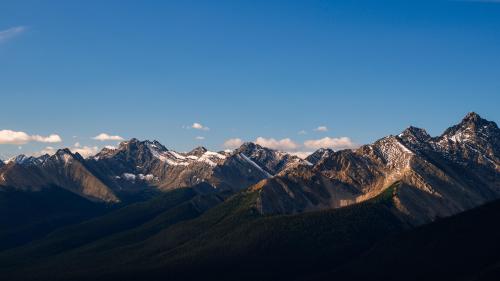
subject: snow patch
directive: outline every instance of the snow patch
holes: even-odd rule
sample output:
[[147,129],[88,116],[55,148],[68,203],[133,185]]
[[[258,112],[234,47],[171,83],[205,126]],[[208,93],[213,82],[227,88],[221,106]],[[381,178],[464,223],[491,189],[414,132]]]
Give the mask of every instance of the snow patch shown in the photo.
[[125,180],[131,181],[135,181],[136,179],[136,175],[134,174],[129,173],[125,173],[122,175]]
[[272,175],[268,173],[268,172],[263,169],[257,164],[252,160],[244,154],[242,153],[239,154],[239,155],[253,166],[258,169],[258,170],[262,172],[269,178],[273,177],[272,176]]

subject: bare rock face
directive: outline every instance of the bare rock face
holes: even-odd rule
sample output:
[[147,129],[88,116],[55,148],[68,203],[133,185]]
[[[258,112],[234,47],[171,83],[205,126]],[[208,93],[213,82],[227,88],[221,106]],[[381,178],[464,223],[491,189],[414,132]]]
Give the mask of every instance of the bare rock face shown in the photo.
[[431,221],[439,217],[446,217],[474,207],[500,197],[500,144],[500,131],[495,123],[482,119],[475,113],[470,113],[458,124],[446,130],[441,136],[433,138],[423,129],[410,127],[397,136],[389,136],[354,150],[345,150],[334,152],[317,151],[309,160],[314,166],[286,171],[271,179],[267,179],[252,187],[260,194],[257,205],[262,213],[294,213],[343,206],[363,201],[379,194],[395,182],[400,182],[395,199],[398,207],[398,211],[415,224],[419,224]]
[[332,154],[335,152],[331,149],[327,148],[320,148],[313,153],[308,156],[305,160],[314,165],[315,164],[322,160],[323,158],[330,157],[328,156]]
[[157,141],[142,141],[132,139],[122,142],[117,149],[105,148],[94,156],[84,160],[79,154],[73,154],[67,149],[58,151],[54,156],[32,157],[21,155],[8,161],[6,165],[0,168],[0,186],[7,186],[26,191],[36,191],[48,186],[58,186],[75,192],[89,199],[107,202],[118,202],[122,198],[129,199],[182,187],[190,187],[205,183],[216,189],[236,191],[246,188],[264,179],[269,178],[282,171],[302,165],[311,165],[306,161],[291,155],[262,147],[248,142],[232,152],[212,152],[203,147],[198,147],[187,153],[176,152],[168,149]]
[[448,159],[466,166],[477,165],[481,167],[488,166],[500,173],[500,131],[496,123],[482,119],[477,113],[469,113],[459,124],[449,128],[440,136],[432,140],[432,145],[435,150],[440,152]]
[[203,147],[198,147],[187,153],[176,152],[168,149],[156,141],[140,141],[135,138],[121,143],[117,149],[104,149],[99,153],[87,160],[87,164],[118,194],[125,196],[150,190],[159,190],[163,191],[183,187],[190,187],[202,183],[209,183],[214,189],[231,190],[241,190],[281,171],[300,165],[304,165],[308,162],[291,155],[262,147],[252,143],[247,143],[232,152],[212,152]]
[[455,214],[500,197],[500,130],[494,122],[485,120],[475,113],[469,113],[460,123],[449,128],[441,136],[431,137],[424,129],[409,127],[398,135],[385,137],[371,144],[362,146],[357,149],[336,151],[329,149],[319,149],[304,160],[292,155],[263,147],[253,143],[246,143],[232,152],[212,152],[203,147],[198,147],[186,153],[169,150],[157,141],[141,141],[134,139],[122,142],[117,149],[104,149],[96,155],[86,159],[65,149],[51,156],[32,157],[21,155],[0,164],[0,186],[29,191],[39,191],[48,186],[57,186],[92,200],[112,203],[146,194],[152,194],[177,188],[204,185],[216,190],[235,192],[248,188],[259,195],[255,204],[262,214],[287,214],[342,207],[364,201],[378,195],[396,182],[400,182],[395,192],[396,211],[412,223],[419,224]]
[[115,203],[120,201],[109,187],[96,177],[85,163],[84,159],[78,154],[73,154],[67,149],[58,150],[53,156],[45,155],[39,158],[31,157],[17,157],[0,169],[0,185],[12,187],[27,191],[39,191],[47,187],[56,186],[60,187],[94,201],[100,201],[104,202]]
[[307,161],[304,160],[296,156],[263,147],[254,143],[249,142],[245,143],[233,153],[245,155],[265,171],[271,175],[275,175],[284,170],[294,167],[298,165],[308,165]]
[[208,150],[204,147],[200,146],[192,150],[185,155],[190,156],[200,157],[205,154]]
[[[259,204],[263,213],[291,213],[350,205],[373,197],[379,194],[388,186],[399,179],[409,168],[411,160],[414,156],[413,152],[403,145],[397,137],[391,136],[382,139],[371,145],[366,145],[354,150],[345,150],[329,153],[318,161],[312,166],[303,166],[299,169],[295,169],[284,171],[277,176],[276,182],[281,182],[278,187],[272,180],[263,184],[259,182],[261,195]],[[276,209],[266,203],[278,200],[267,200],[268,189],[276,190],[280,186],[284,194],[291,202],[295,198],[302,197],[307,203],[302,202],[296,207],[291,203],[288,210],[281,207]],[[293,189],[282,183],[290,183]]]

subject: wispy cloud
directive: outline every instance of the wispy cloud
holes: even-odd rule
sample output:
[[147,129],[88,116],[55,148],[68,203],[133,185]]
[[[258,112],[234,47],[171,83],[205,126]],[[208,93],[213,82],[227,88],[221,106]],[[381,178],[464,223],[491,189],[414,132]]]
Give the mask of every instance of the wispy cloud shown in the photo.
[[79,153],[82,157],[86,158],[90,156],[92,156],[98,153],[99,152],[99,148],[96,146],[77,146],[79,147],[74,146],[69,149],[74,153]]
[[306,158],[314,152],[312,151],[296,151],[294,152],[289,152],[290,154],[298,157],[302,159],[305,159]]
[[211,130],[207,127],[202,125],[202,124],[196,122],[192,124],[191,128],[199,130],[203,130],[206,131]]
[[327,132],[328,130],[329,129],[325,126],[320,126],[316,128],[315,127],[314,131],[321,132]]
[[237,148],[243,144],[243,140],[239,138],[233,138],[226,140],[223,144],[225,148],[229,149],[233,149]]
[[256,144],[273,149],[285,151],[295,150],[300,146],[297,144],[289,138],[285,138],[280,140],[277,140],[273,138],[270,138],[258,137],[255,141]]
[[61,137],[56,134],[52,134],[48,136],[30,135],[26,133],[21,131],[5,130],[0,130],[0,144],[5,144],[22,145],[30,142],[53,143],[58,143],[62,141]]
[[[94,155],[98,153],[100,149],[96,146],[85,146],[79,145],[81,144],[77,142],[71,147],[69,147],[72,153],[79,153],[82,157],[86,158]],[[33,154],[35,156],[39,156],[47,154],[52,155],[56,153],[58,149],[59,148],[51,147],[53,146],[48,146],[46,147],[40,151]]]
[[206,138],[202,136],[196,136],[195,139],[198,140],[203,140]]
[[118,135],[110,135],[106,133],[102,133],[92,138],[95,140],[102,141],[120,141],[124,140],[124,138]]
[[337,150],[345,149],[349,149],[357,147],[357,146],[351,139],[347,137],[333,138],[329,137],[325,137],[325,138],[313,140],[308,140],[304,142],[304,146],[307,148],[312,149],[327,148],[331,148]]
[[56,154],[54,153],[58,150],[56,148],[51,146],[48,146],[46,147],[40,151],[36,153],[34,153],[34,156],[39,156],[47,154],[50,155]]
[[26,27],[22,26],[16,26],[18,27],[14,27],[4,30],[0,31],[0,43],[4,42],[22,33],[26,30]]
[[[282,151],[304,158],[312,153],[316,150],[322,148],[330,148],[335,150],[350,149],[356,148],[359,146],[348,137],[340,137],[336,138],[332,137],[326,137],[319,139],[314,139],[306,140],[303,144],[295,142],[295,141],[289,138],[277,139],[273,138],[257,137],[254,142],[255,143],[268,148]],[[233,149],[239,147],[244,143],[242,139],[238,138],[234,138],[224,141],[224,147],[226,148]]]

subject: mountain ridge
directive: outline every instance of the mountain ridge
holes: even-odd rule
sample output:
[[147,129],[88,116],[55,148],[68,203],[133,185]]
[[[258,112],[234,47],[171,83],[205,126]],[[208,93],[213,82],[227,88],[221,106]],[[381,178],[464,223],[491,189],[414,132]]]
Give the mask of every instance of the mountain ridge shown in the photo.
[[[121,142],[117,148],[105,148],[95,155],[86,159],[68,149],[60,149],[53,156],[46,155],[35,157],[20,155],[7,161],[0,168],[0,184],[25,190],[39,191],[45,186],[59,186],[89,199],[110,203],[141,200],[172,189],[206,183],[216,190],[228,190],[234,192],[248,188],[259,191],[258,205],[262,213],[273,214],[297,213],[345,206],[358,203],[378,195],[387,187],[398,180],[404,182],[400,200],[400,209],[414,217],[416,224],[428,222],[438,217],[448,216],[496,198],[500,193],[500,131],[496,123],[481,118],[477,113],[470,112],[458,123],[445,130],[440,136],[432,137],[423,129],[410,126],[398,135],[391,135],[355,149],[347,149],[336,151],[329,149],[319,149],[304,159],[282,152],[266,148],[254,143],[247,142],[231,152],[212,152],[203,147],[198,147],[189,152],[174,152],[157,141],[132,139]],[[422,212],[424,207],[413,202],[424,202],[431,207]],[[480,187],[471,187],[478,183]]]
[[[499,130],[496,123],[482,119],[476,114],[468,114],[461,122],[435,137],[430,136],[425,130],[410,126],[397,135],[390,135],[356,149],[341,150],[319,149],[306,160],[248,142],[231,152],[212,152],[203,147],[198,147],[189,152],[179,153],[168,149],[156,141],[125,140],[117,149],[104,149],[95,156],[86,159],[66,149],[40,160],[22,156],[0,168],[1,181],[19,185],[0,187],[0,207],[18,206],[17,202],[34,202],[28,195],[41,200],[38,205],[64,210],[48,191],[64,191],[65,204],[91,202],[105,209],[96,217],[86,211],[86,203],[82,209],[69,208],[72,214],[63,218],[61,225],[39,229],[39,221],[28,221],[19,227],[12,224],[16,217],[0,220],[1,227],[11,230],[0,234],[0,241],[16,241],[0,246],[7,250],[0,251],[0,274],[14,280],[53,280],[55,272],[59,280],[136,280],[140,278],[163,280],[167,275],[173,280],[197,280],[201,277],[233,280],[243,273],[248,280],[272,280],[303,277],[315,272],[330,272],[358,259],[379,242],[406,231],[417,231],[421,225],[437,225],[445,218],[456,216],[500,198],[499,145]],[[36,207],[22,213],[22,219],[36,217]],[[104,201],[106,191],[121,201]],[[23,229],[33,230],[33,235],[21,236]],[[77,219],[72,223],[67,221],[73,217]],[[1,202],[4,197],[13,199]]]

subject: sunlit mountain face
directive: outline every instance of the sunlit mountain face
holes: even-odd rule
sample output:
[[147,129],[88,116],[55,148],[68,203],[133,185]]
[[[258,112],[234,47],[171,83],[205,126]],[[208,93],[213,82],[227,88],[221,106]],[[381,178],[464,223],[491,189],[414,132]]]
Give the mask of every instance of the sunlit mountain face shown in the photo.
[[329,281],[448,281],[500,281],[500,143],[500,0],[371,1],[277,0],[232,1],[174,0],[165,1],[97,0],[48,1],[0,0],[0,281]]
[[[384,259],[379,261],[381,269],[389,266],[382,261],[392,262],[392,247],[384,252],[386,240],[396,239],[397,243],[409,243],[423,239],[438,239],[447,233],[455,243],[464,240],[448,230],[454,226],[462,228],[480,223],[468,218],[483,213],[489,217],[500,198],[500,130],[495,122],[485,120],[475,113],[470,114],[435,138],[422,129],[410,126],[398,135],[391,135],[355,149],[338,150],[320,149],[304,159],[249,142],[231,151],[214,152],[200,146],[188,152],[176,152],[155,141],[133,139],[121,142],[117,148],[106,148],[94,155],[86,158],[67,149],[58,150],[54,154],[35,157],[20,155],[4,162],[0,168],[1,214],[0,272],[11,280],[49,280],[56,271],[60,280],[83,280],[94,278],[106,280],[143,278],[156,280],[169,273],[172,279],[222,278],[258,278],[265,280],[280,277],[320,280],[338,271],[338,278],[345,278],[355,264],[358,276],[372,273],[380,278],[389,276],[371,265],[371,256],[364,257],[374,246]],[[473,255],[490,255],[495,248],[480,244]],[[458,271],[451,269],[459,261],[454,258],[443,265],[455,278]],[[498,260],[489,256],[480,260],[482,266],[492,265]],[[470,265],[467,274],[480,274],[480,265]],[[448,248],[435,248],[439,255],[451,255]],[[467,260],[469,247],[459,256]],[[408,253],[410,260],[415,260],[413,247]],[[278,269],[269,267],[271,262],[280,265]],[[405,255],[399,252],[393,256],[405,259]]]

